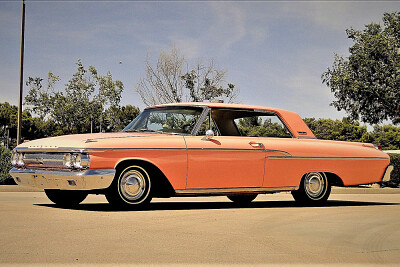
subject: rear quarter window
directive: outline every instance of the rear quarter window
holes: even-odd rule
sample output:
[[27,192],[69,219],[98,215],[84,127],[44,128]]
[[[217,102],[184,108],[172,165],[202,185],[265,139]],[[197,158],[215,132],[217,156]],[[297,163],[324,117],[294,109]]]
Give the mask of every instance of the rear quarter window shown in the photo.
[[266,115],[264,116],[251,116],[247,117],[237,118],[234,121],[239,131],[242,136],[268,137],[289,138],[293,138],[290,132],[287,128],[282,122],[276,115]]

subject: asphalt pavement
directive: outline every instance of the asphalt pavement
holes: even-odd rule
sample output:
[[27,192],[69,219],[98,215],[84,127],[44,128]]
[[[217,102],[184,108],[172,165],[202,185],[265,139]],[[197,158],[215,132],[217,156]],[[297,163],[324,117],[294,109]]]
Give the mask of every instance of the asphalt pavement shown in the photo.
[[54,206],[46,197],[43,192],[0,192],[0,265],[15,264],[156,264],[201,264],[241,264],[245,265],[252,264],[292,264],[296,265],[315,264],[332,264],[336,265],[349,264],[378,264],[397,265],[400,261],[400,194],[333,194],[325,207],[304,207],[293,201],[291,195],[286,193],[258,196],[254,202],[246,207],[237,207],[225,197],[214,197],[155,199],[148,209],[140,211],[115,209],[110,207],[103,196],[89,196],[77,209],[65,209]]

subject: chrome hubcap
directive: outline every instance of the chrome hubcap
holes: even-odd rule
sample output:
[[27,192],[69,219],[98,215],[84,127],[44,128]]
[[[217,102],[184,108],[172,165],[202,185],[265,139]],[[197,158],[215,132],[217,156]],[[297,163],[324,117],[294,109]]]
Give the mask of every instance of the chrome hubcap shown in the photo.
[[325,181],[323,176],[319,173],[311,173],[306,176],[305,181],[305,190],[307,194],[311,197],[316,198],[320,196],[323,192],[325,188]]
[[126,199],[131,200],[136,200],[143,196],[145,192],[146,185],[146,181],[142,173],[136,170],[130,170],[124,174],[120,181],[120,191],[121,193]]

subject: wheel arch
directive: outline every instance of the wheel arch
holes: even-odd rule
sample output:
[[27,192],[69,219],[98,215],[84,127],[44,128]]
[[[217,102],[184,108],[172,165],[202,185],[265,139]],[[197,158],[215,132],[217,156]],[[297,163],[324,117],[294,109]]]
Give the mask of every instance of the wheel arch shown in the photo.
[[333,186],[344,186],[343,180],[336,174],[332,172],[326,171],[311,171],[304,173],[301,177],[299,184],[299,186],[301,185],[302,181],[306,176],[309,173],[315,172],[318,173],[324,173],[327,178],[329,183]]
[[153,185],[152,193],[154,197],[170,197],[175,195],[175,191],[168,179],[160,169],[156,165],[151,162],[141,159],[124,159],[117,163],[116,167],[115,165],[116,173],[114,179],[119,176],[122,171],[127,167],[136,165],[144,168],[149,174],[151,181]]
[[327,177],[327,178],[329,182],[332,186],[344,186],[343,180],[336,174],[331,172],[324,172]]

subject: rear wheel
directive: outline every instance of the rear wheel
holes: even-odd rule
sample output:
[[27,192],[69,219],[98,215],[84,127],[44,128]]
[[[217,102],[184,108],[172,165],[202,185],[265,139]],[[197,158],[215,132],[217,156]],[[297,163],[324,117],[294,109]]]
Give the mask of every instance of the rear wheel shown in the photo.
[[316,204],[325,202],[328,198],[330,194],[331,190],[331,186],[325,174],[326,173],[312,172],[306,174],[301,181],[299,189],[295,191],[292,191],[292,195],[295,200],[302,203],[306,203],[310,204],[314,203]]
[[131,207],[142,207],[146,205],[150,202],[152,197],[151,192],[151,182],[150,177],[147,171],[143,168],[139,166],[130,166],[123,170],[106,191],[105,195],[109,203],[116,206]]
[[257,197],[257,194],[244,194],[242,195],[231,195],[227,196],[228,198],[236,204],[242,205],[250,203]]
[[88,193],[84,191],[72,190],[47,189],[44,189],[45,193],[50,200],[58,206],[69,207],[78,205],[80,203],[87,197]]

